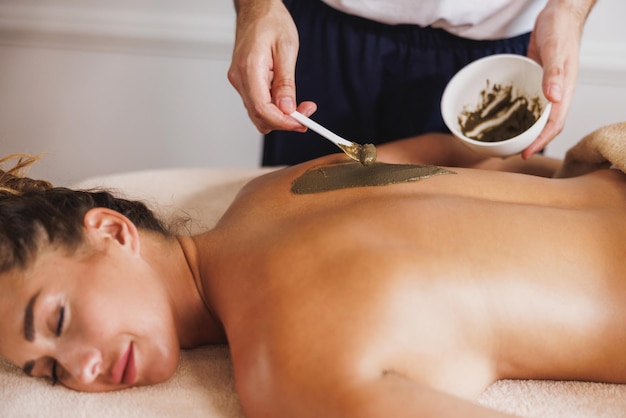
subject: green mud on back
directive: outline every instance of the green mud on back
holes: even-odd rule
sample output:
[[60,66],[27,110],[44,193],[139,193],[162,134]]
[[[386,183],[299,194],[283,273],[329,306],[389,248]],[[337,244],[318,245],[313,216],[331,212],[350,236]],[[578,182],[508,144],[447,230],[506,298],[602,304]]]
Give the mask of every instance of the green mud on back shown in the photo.
[[382,186],[400,183],[411,182],[443,174],[455,174],[454,172],[443,168],[431,165],[395,164],[390,164],[378,162],[367,166],[354,162],[314,167],[304,173],[293,182],[291,191],[295,194],[309,194],[337,190],[347,188],[377,186]]

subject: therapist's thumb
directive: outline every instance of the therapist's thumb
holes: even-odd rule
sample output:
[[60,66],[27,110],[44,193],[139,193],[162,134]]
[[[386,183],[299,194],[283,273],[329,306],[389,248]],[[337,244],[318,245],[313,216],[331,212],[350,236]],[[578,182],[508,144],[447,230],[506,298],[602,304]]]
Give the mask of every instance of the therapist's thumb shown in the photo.
[[291,79],[288,83],[286,80],[277,85],[279,87],[273,87],[272,89],[274,93],[276,106],[285,114],[289,114],[296,110],[295,89],[295,85]]
[[542,89],[546,97],[550,102],[557,103],[563,100],[565,79],[564,75],[566,71],[564,62],[552,60],[548,62],[544,62],[544,73],[542,83]]
[[274,68],[274,77],[272,83],[272,94],[275,105],[285,114],[289,114],[296,110],[296,95],[295,76],[294,72],[295,68],[295,63],[288,62]]

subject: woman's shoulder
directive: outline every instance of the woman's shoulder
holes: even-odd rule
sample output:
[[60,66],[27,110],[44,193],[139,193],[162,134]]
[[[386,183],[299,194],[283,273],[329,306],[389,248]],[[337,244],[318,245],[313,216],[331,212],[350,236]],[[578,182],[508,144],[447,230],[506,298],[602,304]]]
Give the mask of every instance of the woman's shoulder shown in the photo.
[[303,174],[309,170],[325,166],[342,162],[351,161],[348,157],[342,154],[331,154],[304,162],[296,165],[282,167],[270,172],[257,177],[248,182],[241,190],[239,196],[247,196],[252,193],[271,193],[274,197],[276,192],[286,191],[289,192],[294,181]]

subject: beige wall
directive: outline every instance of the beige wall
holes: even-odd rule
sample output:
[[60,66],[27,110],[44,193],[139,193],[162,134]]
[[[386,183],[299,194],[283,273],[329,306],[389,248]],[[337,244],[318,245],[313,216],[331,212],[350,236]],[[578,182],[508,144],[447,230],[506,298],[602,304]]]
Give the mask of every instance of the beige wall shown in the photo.
[[[261,138],[248,119],[239,97],[226,80],[234,30],[234,11],[229,0],[0,0],[0,154],[24,152],[48,154],[30,174],[50,179],[59,184],[71,184],[88,176],[124,171],[165,167],[220,166],[255,167],[260,161]],[[600,0],[589,19],[582,48],[580,80],[566,129],[549,147],[548,154],[560,156],[572,141],[601,124],[626,119],[626,26],[620,21],[626,14],[626,3],[616,0]]]
[[239,97],[226,78],[234,32],[234,10],[229,0],[0,0],[0,155],[15,152],[46,153],[30,174],[50,179],[59,184],[70,184],[88,176],[124,171],[165,167],[222,166],[253,167],[259,165],[261,141],[260,136],[249,120]]

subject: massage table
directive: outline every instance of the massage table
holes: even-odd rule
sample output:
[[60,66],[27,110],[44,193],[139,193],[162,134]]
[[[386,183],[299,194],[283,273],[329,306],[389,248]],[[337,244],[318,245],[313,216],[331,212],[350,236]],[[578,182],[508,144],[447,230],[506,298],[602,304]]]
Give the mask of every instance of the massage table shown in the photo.
[[[52,387],[46,380],[28,377],[18,368],[0,359],[0,417],[86,417],[93,418],[108,417],[123,418],[170,417],[239,418],[243,417],[236,393],[228,349],[224,346],[210,346],[182,352],[180,364],[173,378],[162,384],[106,393],[79,393],[57,385]],[[103,187],[129,198],[143,200],[165,220],[191,219],[185,223],[174,222],[174,227],[194,233],[212,227],[243,185],[252,178],[271,169],[208,168],[204,169],[169,169],[118,174],[91,178],[74,186],[82,188]],[[609,418],[626,417],[626,385],[583,382],[551,381],[506,380],[493,383],[476,401],[487,406],[523,417],[550,417],[575,418],[604,417]]]

